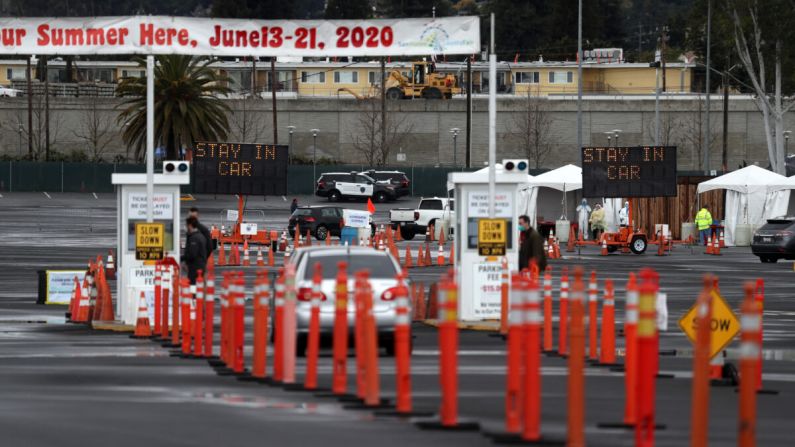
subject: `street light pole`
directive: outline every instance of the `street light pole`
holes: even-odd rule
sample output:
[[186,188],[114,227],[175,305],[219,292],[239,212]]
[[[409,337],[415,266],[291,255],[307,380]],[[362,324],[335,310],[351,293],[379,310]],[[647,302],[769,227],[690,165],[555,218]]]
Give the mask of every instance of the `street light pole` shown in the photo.
[[457,167],[457,137],[460,130],[459,128],[452,128],[449,132],[453,135],[454,145],[454,159],[453,168],[456,169]]
[[316,129],[311,129],[311,130],[313,137],[313,189],[314,187],[314,182],[315,182],[317,178],[316,173],[316,141],[319,130],[319,129],[314,128]]
[[19,146],[19,155],[21,159],[22,153],[22,139],[23,125],[20,123],[18,123]]
[[295,128],[296,130],[296,126],[291,125],[287,127],[289,133],[288,148],[288,158],[291,162],[292,154],[293,135]]
[[618,129],[615,129],[612,131],[615,136],[615,146],[618,147],[619,145],[619,137],[622,130]]
[[607,136],[608,142],[608,147],[611,147],[611,140],[613,133],[608,131],[603,133]]

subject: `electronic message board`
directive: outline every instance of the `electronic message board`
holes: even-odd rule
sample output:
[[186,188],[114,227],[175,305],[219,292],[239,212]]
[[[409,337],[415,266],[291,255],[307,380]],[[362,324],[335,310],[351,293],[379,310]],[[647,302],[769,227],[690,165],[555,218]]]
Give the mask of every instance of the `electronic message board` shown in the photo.
[[676,168],[676,146],[641,146],[637,147],[582,147],[582,176],[584,197],[660,197],[677,195]]
[[285,195],[287,190],[288,146],[279,145],[232,143],[198,142],[193,146],[193,184],[195,193],[261,195]]

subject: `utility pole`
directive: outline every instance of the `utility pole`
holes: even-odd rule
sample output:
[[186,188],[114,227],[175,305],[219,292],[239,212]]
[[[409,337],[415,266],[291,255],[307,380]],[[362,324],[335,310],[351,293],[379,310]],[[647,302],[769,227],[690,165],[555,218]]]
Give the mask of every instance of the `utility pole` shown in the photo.
[[666,42],[668,38],[667,33],[668,27],[663,25],[660,39],[661,41],[661,57],[662,79],[662,91],[665,92],[666,90],[666,65],[665,58]]
[[256,57],[252,57],[252,70],[251,75],[252,79],[251,80],[251,94],[252,98],[257,94],[256,63]]
[[727,144],[728,136],[728,124],[729,102],[729,96],[728,71],[724,71],[723,78],[723,127],[722,150],[722,170],[725,174],[728,170],[727,166],[728,150]]
[[45,106],[45,161],[49,161],[50,157],[50,123],[49,117],[50,113],[49,106],[49,93],[48,70],[48,60],[46,56],[43,56],[43,72],[44,84]]
[[385,153],[386,139],[386,106],[385,83],[385,58],[382,56],[380,59],[380,69],[381,75],[380,90],[381,112],[380,132],[381,134],[380,138],[381,150],[381,154]]
[[277,113],[276,93],[278,86],[278,80],[276,76],[275,63],[275,57],[272,57],[270,63],[271,61],[270,73],[271,71],[271,80],[272,102],[273,128],[273,136],[274,144],[278,144],[278,136]]
[[711,5],[712,1],[708,0],[707,23],[707,38],[706,61],[706,127],[703,139],[704,143],[703,150],[703,169],[705,175],[709,175],[710,171],[710,86],[711,58]]
[[[578,5],[578,19],[577,58],[578,73],[577,86],[577,113],[576,117],[577,127],[577,135],[576,139],[577,143],[577,151],[580,152],[583,144],[582,133],[582,98],[583,94],[582,75],[582,61],[583,57],[582,46],[582,0],[579,0]],[[564,193],[564,200],[565,198],[565,191]]]
[[32,77],[31,58],[34,56],[30,55],[32,56],[27,57],[26,74],[27,88],[28,110],[28,145],[29,159],[33,161],[33,141],[32,136],[33,132],[32,115]]
[[472,57],[467,55],[467,61],[466,90],[467,94],[466,101],[466,141],[465,162],[466,168],[471,168],[471,129],[472,107]]
[[642,24],[640,21],[638,24],[638,51],[637,62],[640,62],[640,56],[642,52]]

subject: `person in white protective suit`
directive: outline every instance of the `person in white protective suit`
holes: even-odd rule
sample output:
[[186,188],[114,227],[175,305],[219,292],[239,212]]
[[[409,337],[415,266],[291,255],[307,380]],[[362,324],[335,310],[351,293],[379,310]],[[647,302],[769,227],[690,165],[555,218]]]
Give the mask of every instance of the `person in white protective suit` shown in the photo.
[[578,232],[583,235],[583,239],[586,240],[588,239],[588,228],[589,216],[591,212],[591,208],[588,204],[586,199],[583,198],[580,205],[576,208],[578,215]]
[[624,207],[619,210],[619,222],[620,226],[625,227],[629,225],[629,203],[625,201],[624,206]]

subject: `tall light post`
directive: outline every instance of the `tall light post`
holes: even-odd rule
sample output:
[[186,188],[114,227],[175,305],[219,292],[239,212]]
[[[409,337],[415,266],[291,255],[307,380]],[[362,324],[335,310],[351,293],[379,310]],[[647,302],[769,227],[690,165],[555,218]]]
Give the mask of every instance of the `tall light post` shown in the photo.
[[288,144],[288,157],[291,162],[292,154],[293,134],[297,126],[293,126],[291,125],[287,127],[289,135]]
[[611,139],[613,135],[613,132],[609,131],[604,132],[604,133],[607,137],[608,145],[606,146],[611,147]]
[[317,180],[316,171],[316,143],[318,132],[319,134],[319,129],[313,128],[311,130],[313,137],[313,184],[314,186],[314,182]]
[[22,153],[22,140],[23,126],[21,122],[19,122],[18,125],[19,146],[19,155],[21,159]]
[[455,170],[457,167],[457,137],[461,129],[459,128],[452,128],[451,127],[450,132],[453,136],[454,148],[453,156],[454,154],[454,161],[453,166]]
[[619,145],[619,137],[622,130],[618,129],[613,129],[612,131],[615,137],[615,146],[618,147]]

